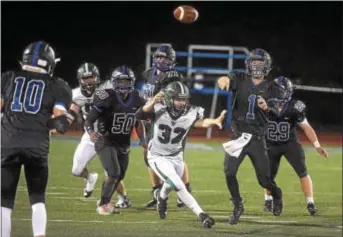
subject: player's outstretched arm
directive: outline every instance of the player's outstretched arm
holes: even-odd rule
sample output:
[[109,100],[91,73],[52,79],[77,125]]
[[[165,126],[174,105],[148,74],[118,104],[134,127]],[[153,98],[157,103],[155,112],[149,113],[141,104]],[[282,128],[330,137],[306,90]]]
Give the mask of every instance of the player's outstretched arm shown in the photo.
[[149,112],[153,110],[155,104],[160,103],[163,101],[164,93],[165,92],[160,91],[160,92],[156,94],[154,98],[142,107],[142,111],[145,112]]
[[299,124],[300,128],[302,129],[309,140],[313,145],[319,154],[325,158],[329,157],[328,156],[328,154],[324,148],[322,148],[318,140],[316,133],[312,127],[308,122],[306,118],[300,123]]
[[194,127],[208,128],[208,127],[216,125],[221,129],[222,127],[222,122],[225,118],[226,112],[228,111],[224,110],[221,113],[221,115],[215,119],[211,119],[209,118],[197,120],[194,125]]

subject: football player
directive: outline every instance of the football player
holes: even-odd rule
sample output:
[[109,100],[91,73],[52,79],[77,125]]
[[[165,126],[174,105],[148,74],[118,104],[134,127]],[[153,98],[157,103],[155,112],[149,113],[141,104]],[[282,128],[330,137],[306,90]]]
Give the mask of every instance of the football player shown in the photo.
[[244,210],[243,204],[236,175],[239,167],[246,155],[250,157],[255,170],[258,181],[261,186],[270,190],[274,200],[273,215],[280,215],[282,211],[282,192],[271,179],[270,171],[269,158],[267,152],[265,136],[267,123],[266,115],[270,112],[266,107],[264,103],[260,102],[261,98],[266,97],[272,85],[266,78],[271,70],[272,60],[268,52],[262,49],[258,48],[251,51],[245,61],[247,72],[230,72],[228,76],[223,76],[218,79],[219,88],[225,90],[231,89],[234,95],[232,113],[232,140],[223,144],[225,151],[225,158],[224,167],[227,186],[230,192],[232,201],[234,206],[233,214],[228,223],[232,225],[237,223]]
[[[95,142],[95,149],[101,161],[103,167],[106,172],[106,176],[103,182],[101,192],[101,199],[98,204],[97,211],[99,215],[109,215],[117,211],[113,203],[110,201],[120,181],[124,178],[129,162],[129,158],[131,135],[133,129],[136,124],[135,113],[138,108],[145,104],[145,100],[139,96],[139,92],[134,89],[135,77],[133,72],[128,66],[121,66],[113,70],[111,77],[112,89],[99,90],[95,92],[94,97],[93,105],[90,112],[85,121],[85,127],[93,142]],[[94,122],[98,120],[98,131],[94,131]]]
[[[142,93],[145,99],[149,100],[162,89],[171,82],[175,80],[180,81],[182,80],[182,75],[178,72],[173,69],[176,63],[176,54],[173,48],[168,44],[161,44],[153,54],[153,67],[144,72],[143,73],[144,84],[142,88]],[[149,166],[146,155],[146,148],[144,154],[144,159],[149,171],[150,180],[152,184],[152,193],[157,189],[162,188],[162,183],[159,177]],[[189,176],[187,164],[185,163],[184,173],[182,179],[185,184],[188,191],[191,192],[191,186],[189,180]],[[151,133],[153,125],[148,121],[146,121],[145,126],[147,137],[146,143],[148,142],[152,135]],[[146,205],[147,208],[155,207],[157,200],[153,197]],[[177,200],[177,206],[181,208],[181,207],[185,206],[179,198]]]
[[[293,90],[293,84],[288,78],[281,76],[273,80],[278,86],[274,87],[268,100],[268,106],[276,110],[276,114],[269,115],[268,130],[266,135],[268,152],[270,158],[272,179],[274,181],[278,171],[281,157],[284,156],[293,168],[300,179],[300,183],[307,202],[307,209],[310,215],[315,215],[317,211],[314,203],[312,181],[310,176],[308,173],[305,161],[305,153],[296,132],[297,125],[301,128],[318,153],[325,158],[327,158],[328,154],[321,146],[315,132],[307,120],[306,115],[306,106],[301,100],[292,100]],[[272,207],[272,197],[269,191],[265,190],[265,211],[271,211]]]
[[[36,237],[44,237],[46,233],[47,214],[45,204],[46,190],[48,179],[48,159],[50,139],[49,130],[54,128],[58,132],[63,134],[67,131],[69,124],[67,118],[67,108],[69,108],[71,101],[71,89],[65,81],[59,78],[52,76],[57,62],[53,48],[47,42],[39,41],[30,44],[25,49],[22,56],[21,66],[21,70],[9,71],[5,72],[2,76],[1,83],[1,109],[3,113],[1,125],[1,236],[6,237],[11,237],[11,215],[14,205],[17,188],[22,166],[24,167],[29,199],[32,210],[32,221],[33,235]],[[50,119],[53,114],[54,119]]]
[[[79,113],[82,114],[82,118],[85,120],[93,104],[93,97],[96,90],[112,89],[112,83],[108,80],[101,83],[99,69],[94,63],[84,63],[77,69],[77,79],[80,87],[73,89],[73,101],[69,111],[68,117],[70,124],[77,119]],[[82,136],[81,140],[74,153],[72,172],[75,176],[83,178],[87,181],[84,191],[84,197],[87,198],[91,196],[98,177],[98,173],[89,173],[87,166],[95,157],[96,153],[93,142],[91,140],[89,135],[86,131]],[[131,206],[131,202],[126,195],[121,195],[126,193],[122,187],[122,193],[119,193],[119,198],[117,206],[123,208],[127,208]]]
[[153,135],[149,143],[148,148],[147,159],[150,166],[154,171],[164,182],[162,188],[155,190],[154,195],[157,201],[157,210],[161,219],[165,219],[167,212],[167,201],[170,191],[175,190],[178,196],[201,220],[205,228],[211,228],[215,223],[214,219],[204,212],[193,197],[187,190],[185,185],[182,180],[184,165],[184,161],[183,154],[186,137],[192,126],[197,127],[206,128],[210,126],[217,125],[220,129],[226,112],[224,110],[217,119],[203,119],[204,109],[200,107],[189,105],[189,91],[187,86],[180,82],[171,82],[164,90],[160,92],[149,102],[140,109],[136,115],[138,119],[147,119],[149,116],[153,121]]

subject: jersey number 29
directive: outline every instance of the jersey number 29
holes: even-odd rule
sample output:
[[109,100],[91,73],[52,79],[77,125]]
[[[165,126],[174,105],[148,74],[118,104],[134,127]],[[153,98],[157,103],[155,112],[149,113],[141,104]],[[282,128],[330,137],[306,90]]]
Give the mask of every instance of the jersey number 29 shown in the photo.
[[45,85],[44,81],[40,80],[28,80],[26,88],[24,92],[26,81],[26,77],[18,77],[14,79],[15,87],[11,105],[11,110],[15,112],[22,112],[24,108],[25,113],[33,114],[37,114],[41,108],[42,98],[44,93]]

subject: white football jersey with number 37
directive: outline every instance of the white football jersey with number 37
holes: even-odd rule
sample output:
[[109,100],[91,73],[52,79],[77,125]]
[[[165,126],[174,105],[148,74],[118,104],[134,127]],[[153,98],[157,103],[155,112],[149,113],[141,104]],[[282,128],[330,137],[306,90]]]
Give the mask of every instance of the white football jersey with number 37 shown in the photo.
[[196,121],[203,118],[204,110],[202,107],[194,106],[190,106],[186,113],[181,116],[175,120],[171,117],[167,110],[167,106],[160,104],[156,104],[154,107],[155,114],[153,136],[149,143],[149,152],[155,155],[168,156],[173,156],[183,151],[187,134]]

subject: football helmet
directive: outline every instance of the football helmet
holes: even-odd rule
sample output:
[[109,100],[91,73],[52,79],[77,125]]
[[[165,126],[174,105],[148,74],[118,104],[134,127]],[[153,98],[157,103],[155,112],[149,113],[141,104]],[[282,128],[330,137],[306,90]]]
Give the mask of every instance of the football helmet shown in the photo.
[[271,92],[270,99],[268,99],[268,103],[273,106],[279,106],[289,102],[292,98],[294,88],[292,83],[291,80],[286,77],[282,76],[275,78],[273,81]]
[[132,92],[134,89],[135,81],[135,77],[134,73],[132,69],[124,65],[125,66],[121,66],[114,69],[111,75],[111,82],[115,91],[120,93],[122,94]]
[[100,78],[100,74],[98,69],[97,66],[92,63],[84,63],[78,68],[77,73],[77,77],[81,90],[82,94],[88,97],[92,96],[96,89],[100,84],[101,83]]
[[154,53],[153,56],[153,66],[157,68],[158,70],[162,71],[166,71],[171,70],[174,68],[176,59],[176,55],[175,51],[172,47],[171,45],[167,44],[161,44]]
[[56,64],[60,59],[56,59],[55,57],[55,53],[52,47],[47,43],[43,41],[37,41],[28,45],[25,49],[22,55],[22,59],[20,63],[23,68],[23,70],[27,70],[34,71],[40,73],[45,73],[51,75],[53,74]]
[[249,75],[253,78],[260,78],[263,76],[267,76],[271,70],[272,62],[271,56],[270,56],[268,52],[263,49],[258,48],[251,51],[250,52],[248,56],[245,60],[245,66]]
[[166,104],[169,113],[174,116],[177,117],[183,114],[187,109],[187,108],[189,101],[190,95],[188,87],[184,84],[178,81],[175,81],[169,84],[168,84],[164,90],[164,100]]

